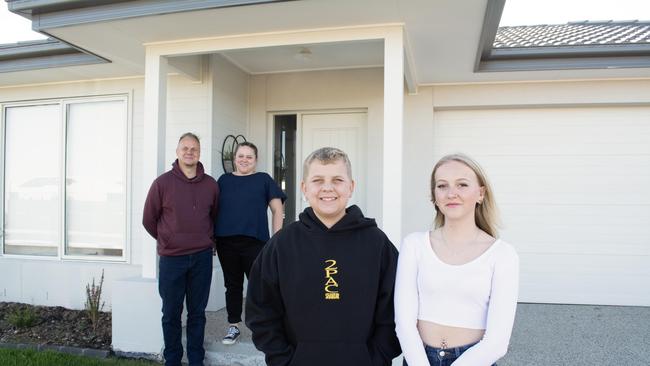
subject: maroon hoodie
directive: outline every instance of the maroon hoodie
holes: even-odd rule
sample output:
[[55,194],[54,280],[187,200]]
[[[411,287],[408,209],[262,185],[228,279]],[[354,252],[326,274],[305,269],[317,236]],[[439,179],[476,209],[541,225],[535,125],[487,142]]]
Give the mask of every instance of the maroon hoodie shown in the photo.
[[146,199],[143,214],[143,225],[149,234],[157,240],[157,251],[160,256],[177,256],[195,253],[212,247],[213,226],[217,213],[219,190],[217,183],[213,178],[205,173],[202,164],[198,162],[196,176],[191,179],[187,178],[181,170],[177,159],[172,165],[172,169],[158,177],[152,184]]

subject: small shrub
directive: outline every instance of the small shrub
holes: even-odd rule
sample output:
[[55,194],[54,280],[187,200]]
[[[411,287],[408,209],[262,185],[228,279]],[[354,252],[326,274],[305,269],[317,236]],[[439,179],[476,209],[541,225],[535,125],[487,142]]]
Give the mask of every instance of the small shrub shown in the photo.
[[99,285],[95,285],[95,279],[93,276],[92,284],[86,284],[86,299],[85,308],[91,321],[94,333],[96,331],[99,323],[101,310],[103,309],[104,303],[101,299],[102,290],[104,279],[104,271],[103,269]]
[[26,328],[35,325],[38,320],[38,316],[34,312],[31,307],[24,307],[26,308],[18,309],[13,311],[9,314],[7,319],[9,323],[13,326],[17,328]]

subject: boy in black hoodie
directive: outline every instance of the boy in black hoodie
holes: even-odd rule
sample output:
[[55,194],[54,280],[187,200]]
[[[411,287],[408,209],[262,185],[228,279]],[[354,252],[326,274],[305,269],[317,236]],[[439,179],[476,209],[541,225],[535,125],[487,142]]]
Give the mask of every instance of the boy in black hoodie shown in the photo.
[[246,306],[246,324],[252,330],[254,343],[266,356],[266,364],[274,366],[369,366],[390,365],[392,359],[401,353],[395,333],[393,295],[398,252],[373,219],[365,218],[357,206],[345,207],[354,189],[349,159],[343,151],[333,148],[322,148],[315,151],[305,160],[301,188],[310,205],[299,217],[299,221],[291,224],[273,236],[255,261],[250,273]]

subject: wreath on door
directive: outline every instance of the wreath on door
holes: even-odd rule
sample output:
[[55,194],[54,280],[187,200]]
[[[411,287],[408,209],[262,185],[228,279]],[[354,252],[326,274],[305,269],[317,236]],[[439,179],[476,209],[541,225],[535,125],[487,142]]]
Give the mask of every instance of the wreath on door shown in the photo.
[[241,135],[227,135],[224,140],[222,144],[221,155],[222,161],[222,165],[224,173],[229,173],[233,172],[235,167],[234,162],[234,155],[237,147],[239,143],[247,141],[245,137]]

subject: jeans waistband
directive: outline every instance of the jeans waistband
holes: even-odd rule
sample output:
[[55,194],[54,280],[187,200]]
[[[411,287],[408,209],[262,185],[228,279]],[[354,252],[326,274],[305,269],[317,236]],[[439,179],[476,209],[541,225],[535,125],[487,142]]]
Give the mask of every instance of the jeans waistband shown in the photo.
[[460,356],[464,352],[468,349],[475,345],[476,343],[465,345],[457,347],[441,348],[432,347],[425,344],[425,351],[429,354],[433,354],[439,358],[440,360],[445,359],[452,358],[456,358]]

